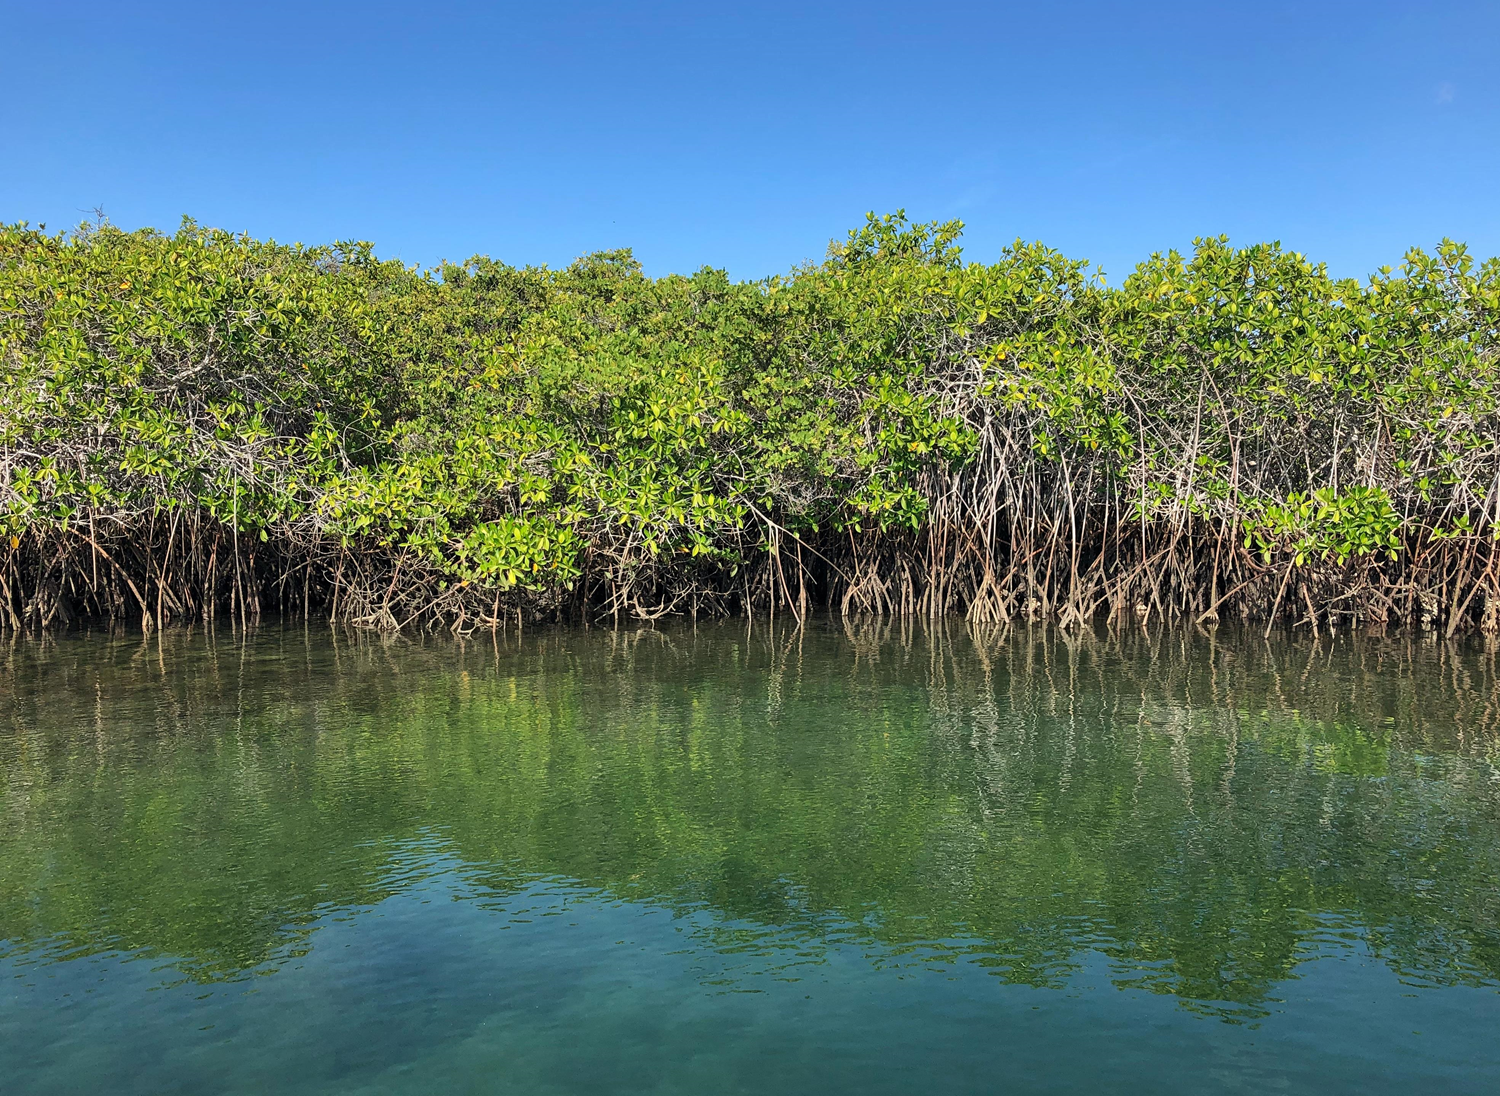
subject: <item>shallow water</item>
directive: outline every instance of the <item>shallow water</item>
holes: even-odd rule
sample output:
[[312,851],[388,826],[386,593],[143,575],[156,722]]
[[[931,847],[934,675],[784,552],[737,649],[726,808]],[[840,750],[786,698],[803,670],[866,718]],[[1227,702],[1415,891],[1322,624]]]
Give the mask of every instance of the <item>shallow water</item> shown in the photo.
[[1058,633],[818,623],[802,633],[737,623],[637,632],[554,630],[453,642],[386,642],[311,629],[137,637],[67,636],[0,649],[0,1073],[6,1093],[315,1092],[319,1093],[1482,1092],[1500,1090],[1500,690],[1495,651],[1410,637],[1278,642],[1232,633],[1064,637]]

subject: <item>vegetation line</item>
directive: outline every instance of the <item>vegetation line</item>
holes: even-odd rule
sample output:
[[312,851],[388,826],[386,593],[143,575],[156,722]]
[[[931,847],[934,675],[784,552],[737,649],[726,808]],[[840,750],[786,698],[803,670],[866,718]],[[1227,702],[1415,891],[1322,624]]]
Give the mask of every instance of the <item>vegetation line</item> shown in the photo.
[[677,613],[805,616],[813,605],[854,613],[1087,622],[1104,613],[1205,623],[1223,616],[1321,626],[1404,624],[1456,633],[1500,630],[1500,261],[1477,262],[1451,241],[1356,283],[1271,244],[1235,250],[1222,237],[1152,257],[1116,288],[1042,244],[1015,243],[989,265],[962,261],[958,225],[913,225],[900,215],[870,219],[818,263],[763,282],[736,283],[717,270],[651,280],[625,251],[586,256],[565,269],[515,268],[481,258],[427,272],[377,259],[367,243],[291,247],[198,227],[125,233],[103,223],[53,235],[21,224],[0,227],[0,628],[36,629],[80,619],[129,619],[148,631],[169,621],[316,611],[367,628],[492,628],[511,618],[650,619]]

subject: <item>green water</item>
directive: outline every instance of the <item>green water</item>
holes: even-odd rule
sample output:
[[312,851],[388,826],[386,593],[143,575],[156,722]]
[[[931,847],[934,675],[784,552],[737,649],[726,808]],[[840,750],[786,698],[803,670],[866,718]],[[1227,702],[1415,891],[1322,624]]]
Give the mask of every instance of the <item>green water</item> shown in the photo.
[[801,633],[738,623],[637,632],[558,630],[445,642],[380,641],[313,629],[21,640],[0,651],[0,1089],[7,1093],[697,1093],[1500,1092],[1500,679],[1494,650],[1405,637],[1267,642],[1234,633],[1118,636],[818,624]]

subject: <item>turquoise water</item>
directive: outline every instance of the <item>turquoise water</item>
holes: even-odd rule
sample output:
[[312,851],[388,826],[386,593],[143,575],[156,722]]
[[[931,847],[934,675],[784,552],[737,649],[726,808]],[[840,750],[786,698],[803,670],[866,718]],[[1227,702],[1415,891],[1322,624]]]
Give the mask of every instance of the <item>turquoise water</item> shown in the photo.
[[318,1092],[716,1093],[723,1092],[1485,1092],[1500,1090],[1500,689],[1495,650],[1412,638],[1263,639],[1231,632],[1114,636],[972,629],[958,622],[934,628],[820,623],[802,632],[727,624],[635,632],[548,630],[456,641],[384,641],[315,629],[19,640],[0,653],[0,1072],[5,1093]]

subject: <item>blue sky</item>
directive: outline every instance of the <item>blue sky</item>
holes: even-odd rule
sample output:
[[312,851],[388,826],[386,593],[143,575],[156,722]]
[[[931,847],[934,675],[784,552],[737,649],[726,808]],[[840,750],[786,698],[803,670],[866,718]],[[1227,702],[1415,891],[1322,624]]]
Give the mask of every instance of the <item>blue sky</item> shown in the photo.
[[1019,235],[1101,263],[1114,282],[1154,250],[1188,246],[1195,235],[1226,233],[1238,244],[1275,238],[1346,275],[1361,275],[1449,235],[1487,256],[1500,252],[1500,3],[1215,3],[568,3],[85,3],[0,0],[7,42],[0,67],[0,220],[73,224],[98,205],[119,226],[173,228],[181,216],[284,241],[374,240],[379,253],[425,264],[483,252],[508,262],[562,264],[589,250],[629,245],[653,275],[713,265],[753,278],[814,258],[871,210],[966,221],[965,253],[984,260]]

